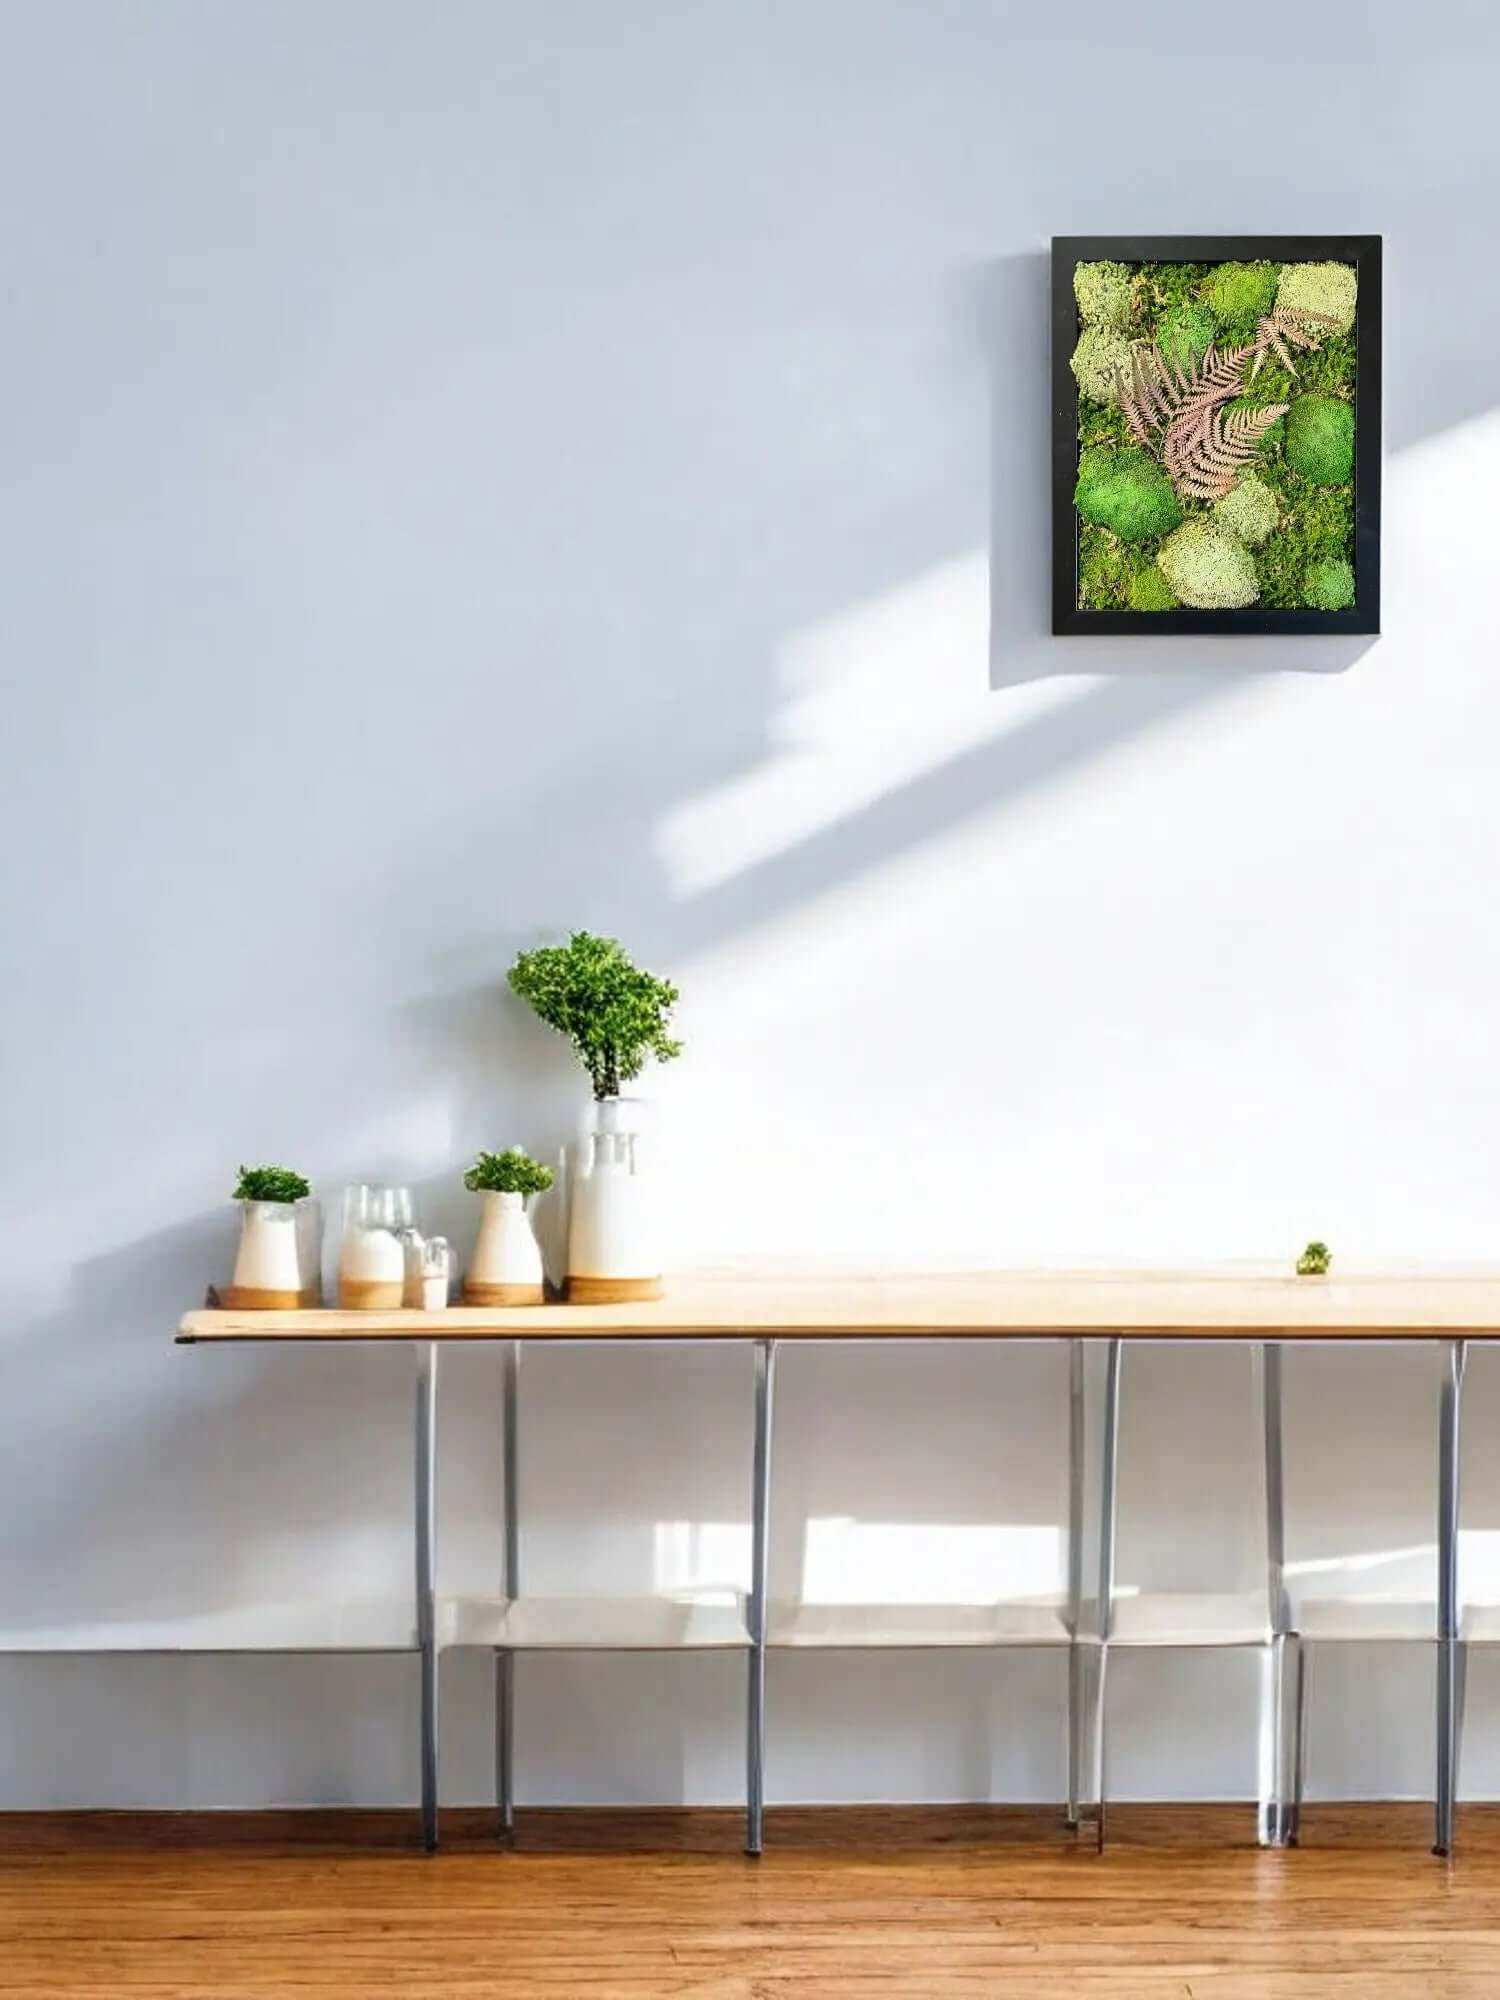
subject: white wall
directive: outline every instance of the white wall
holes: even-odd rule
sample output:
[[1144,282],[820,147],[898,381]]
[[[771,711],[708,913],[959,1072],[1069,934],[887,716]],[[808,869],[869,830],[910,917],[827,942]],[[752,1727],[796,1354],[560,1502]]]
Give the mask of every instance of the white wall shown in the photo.
[[[403,1356],[174,1352],[169,1330],[223,1258],[227,1188],[240,1158],[288,1158],[328,1188],[382,1170],[422,1182],[433,1215],[465,1229],[455,1170],[479,1143],[554,1144],[577,1108],[566,1057],[500,991],[515,949],[579,923],[610,930],[682,983],[689,1054],[660,1084],[678,1261],[725,1253],[872,1262],[1283,1259],[1318,1233],[1348,1262],[1495,1257],[1500,951],[1489,915],[1500,812],[1493,624],[1498,21],[1480,0],[1362,10],[1307,4],[1275,35],[1229,11],[870,0],[632,5],[63,0],[6,12],[0,98],[5,199],[4,772],[5,1395],[0,1401],[0,1597],[7,1622],[126,1615],[406,1578],[408,1380]],[[1046,635],[1046,258],[1052,232],[1380,230],[1387,240],[1386,635],[1378,641],[1055,641]],[[134,1661],[1,1668],[0,1801],[214,1803],[403,1797],[414,1782],[407,1664]],[[1056,1521],[1044,1466],[996,1459],[986,1435],[1055,1436],[1057,1380],[1039,1358],[798,1356],[788,1373],[778,1559],[796,1569],[806,1516],[925,1526]],[[528,1561],[563,1581],[607,1547],[645,1574],[659,1521],[731,1522],[743,1504],[743,1360],[542,1359],[528,1375]],[[1058,1795],[1060,1687],[1051,1661],[778,1661],[772,1675],[774,1797]],[[524,1798],[732,1798],[738,1790],[739,1675],[728,1663],[587,1661],[523,1675]],[[1294,1553],[1313,1561],[1431,1544],[1431,1358],[1297,1356],[1291,1443]],[[1219,1559],[1181,1534],[1213,1479],[1184,1476],[1178,1446],[1249,1418],[1231,1367],[1143,1354],[1127,1406],[1127,1566],[1152,1577]],[[1251,1785],[1250,1668],[1195,1662],[1119,1674],[1118,1788],[1190,1796]],[[1321,1670],[1312,1776],[1325,1791],[1420,1791],[1427,1782],[1430,1664],[1389,1657]],[[493,1362],[468,1354],[446,1369],[445,1575],[492,1576]],[[486,1676],[462,1661],[449,1677],[447,1789],[485,1796]],[[1500,1687],[1474,1672],[1467,1783],[1500,1792]],[[1217,1494],[1207,1532],[1236,1548],[1235,1506]]]

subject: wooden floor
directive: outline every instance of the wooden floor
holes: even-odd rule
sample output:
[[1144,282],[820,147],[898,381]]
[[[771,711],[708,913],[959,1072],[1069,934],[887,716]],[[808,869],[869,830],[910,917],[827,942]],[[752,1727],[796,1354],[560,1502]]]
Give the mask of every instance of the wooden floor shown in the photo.
[[658,2000],[934,2000],[1176,1995],[1198,2000],[1290,2000],[1311,1995],[1363,2000],[1454,2000],[1500,1995],[1500,1807],[1466,1811],[1456,1863],[1431,1858],[1427,1812],[1405,1807],[1326,1808],[1309,1813],[1304,1847],[1293,1854],[1257,1851],[1247,1808],[1118,1808],[1105,1856],[1075,1848],[1047,1816],[1018,1809],[775,1812],[759,1864],[739,1856],[737,1815],[525,1814],[517,1852],[496,1852],[478,1815],[455,1815],[445,1851],[430,1858],[412,1850],[412,1814],[0,1816],[0,1994],[158,2000],[360,2000],[398,1994],[405,2000]]

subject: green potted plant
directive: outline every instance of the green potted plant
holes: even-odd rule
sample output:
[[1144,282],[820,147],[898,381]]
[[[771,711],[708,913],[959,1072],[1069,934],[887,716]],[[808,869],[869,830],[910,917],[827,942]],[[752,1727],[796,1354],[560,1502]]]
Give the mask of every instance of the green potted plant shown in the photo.
[[310,1184],[299,1172],[279,1166],[241,1167],[233,1198],[240,1204],[240,1232],[232,1279],[220,1302],[229,1310],[293,1309],[317,1300],[316,1274],[307,1268],[315,1259],[304,1244],[310,1218]]
[[464,1302],[469,1305],[509,1307],[541,1303],[544,1296],[543,1261],[526,1207],[529,1198],[546,1192],[553,1185],[553,1171],[516,1146],[499,1153],[482,1151],[464,1177],[465,1186],[482,1197],[480,1230],[463,1289]]
[[1327,1244],[1317,1239],[1308,1242],[1296,1261],[1296,1271],[1299,1276],[1322,1276],[1327,1274],[1331,1266],[1332,1254]]
[[568,1038],[590,1081],[593,1095],[593,1126],[575,1157],[568,1157],[568,1298],[586,1304],[658,1297],[663,1286],[647,1183],[641,1173],[639,1100],[622,1097],[622,1085],[635,1081],[649,1060],[671,1061],[683,1047],[671,1032],[671,1013],[679,997],[676,985],[636,966],[617,940],[578,930],[563,944],[521,953],[509,973],[509,986],[544,1022]]

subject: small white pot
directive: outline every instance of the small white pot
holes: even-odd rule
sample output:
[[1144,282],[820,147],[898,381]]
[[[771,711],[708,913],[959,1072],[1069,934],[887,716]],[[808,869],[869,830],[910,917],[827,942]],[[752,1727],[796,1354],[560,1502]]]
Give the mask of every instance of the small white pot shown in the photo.
[[296,1309],[302,1302],[302,1291],[299,1217],[296,1203],[247,1200],[241,1203],[241,1230],[232,1281],[222,1297],[222,1304],[229,1310],[261,1310]]
[[483,1192],[480,1230],[464,1286],[464,1303],[481,1306],[518,1306],[542,1303],[545,1294],[542,1258],[522,1194],[491,1190]]

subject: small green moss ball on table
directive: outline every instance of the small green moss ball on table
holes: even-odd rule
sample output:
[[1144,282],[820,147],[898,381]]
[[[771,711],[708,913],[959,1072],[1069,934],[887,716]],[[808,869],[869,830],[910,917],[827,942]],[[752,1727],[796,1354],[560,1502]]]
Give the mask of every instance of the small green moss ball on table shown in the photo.
[[1277,526],[1279,513],[1275,496],[1267,485],[1253,474],[1246,474],[1230,492],[1214,504],[1212,512],[1217,525],[1229,531],[1251,548],[1259,547]]
[[1117,401],[1121,371],[1128,371],[1130,363],[1130,344],[1124,334],[1108,327],[1086,326],[1080,336],[1070,363],[1081,394],[1097,402],[1112,404]]
[[1342,610],[1352,605],[1355,599],[1355,579],[1351,565],[1344,559],[1326,559],[1315,564],[1309,569],[1304,588],[1305,600],[1309,606],[1326,611]]
[[1120,450],[1093,448],[1082,453],[1074,501],[1083,519],[1107,528],[1125,541],[1149,540],[1167,533],[1182,522],[1182,511],[1168,479],[1145,451],[1132,448]]
[[1338,486],[1351,476],[1354,459],[1354,412],[1351,404],[1339,398],[1317,395],[1302,395],[1293,402],[1287,418],[1285,456],[1292,469],[1315,485]]
[[1276,267],[1268,262],[1239,263],[1231,262],[1217,266],[1204,283],[1204,298],[1223,336],[1237,338],[1252,333],[1261,316],[1270,309],[1278,291]]
[[1354,325],[1357,290],[1356,272],[1349,264],[1331,263],[1290,264],[1283,267],[1276,293],[1276,306],[1292,311],[1302,311],[1326,316],[1334,324],[1327,330],[1331,334],[1348,333]]
[[1184,605],[1202,609],[1236,609],[1255,602],[1258,590],[1254,561],[1243,542],[1201,517],[1189,520],[1166,540],[1157,559],[1168,583]]
[[1074,270],[1074,292],[1080,318],[1087,325],[1124,328],[1129,320],[1132,282],[1130,269],[1122,263],[1105,260],[1076,264]]

